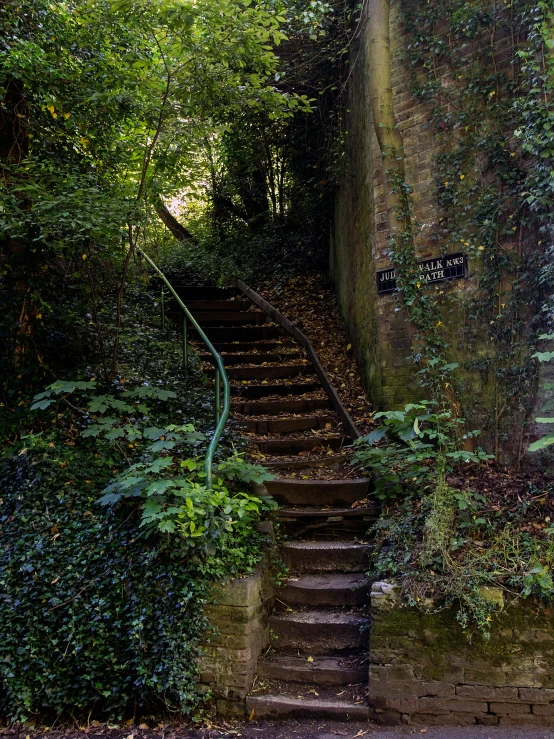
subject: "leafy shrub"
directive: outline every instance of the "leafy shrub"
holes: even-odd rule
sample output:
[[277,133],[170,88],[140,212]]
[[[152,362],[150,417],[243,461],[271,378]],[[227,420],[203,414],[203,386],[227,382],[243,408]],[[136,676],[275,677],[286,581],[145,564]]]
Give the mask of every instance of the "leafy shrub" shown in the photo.
[[207,626],[202,610],[213,581],[249,572],[260,558],[264,540],[253,526],[269,503],[238,489],[238,479],[256,480],[266,472],[236,455],[220,464],[220,478],[210,492],[203,484],[202,435],[189,424],[167,424],[172,404],[190,405],[190,397],[203,396],[195,389],[168,390],[151,383],[130,387],[128,382],[98,393],[94,380],[58,381],[34,399],[32,429],[0,468],[0,518],[4,545],[0,553],[0,576],[3,619],[0,628],[0,678],[5,697],[4,713],[20,720],[38,712],[95,711],[100,716],[122,717],[127,711],[146,710],[164,704],[172,710],[191,711],[201,702],[195,666],[199,640]]
[[375,413],[374,420],[383,419],[383,424],[355,442],[352,464],[364,467],[374,478],[376,495],[383,501],[410,492],[422,493],[435,485],[440,477],[450,473],[456,463],[475,463],[492,458],[479,449],[474,452],[460,449],[461,441],[478,435],[480,431],[471,431],[460,434],[459,430],[465,419],[454,418],[450,411],[432,412],[433,401],[423,401],[416,404],[407,404],[403,411],[391,411]]

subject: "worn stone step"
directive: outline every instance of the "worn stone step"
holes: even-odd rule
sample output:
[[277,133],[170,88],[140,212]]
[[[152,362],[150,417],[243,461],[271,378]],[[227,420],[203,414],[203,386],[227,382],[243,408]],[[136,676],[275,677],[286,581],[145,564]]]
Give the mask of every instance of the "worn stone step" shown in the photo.
[[243,352],[278,352],[283,349],[294,348],[298,350],[298,345],[290,338],[283,334],[279,339],[263,341],[242,341],[226,342],[214,341],[213,344],[218,352],[228,352],[232,353]]
[[365,705],[336,701],[312,699],[307,700],[281,695],[259,695],[255,696],[248,696],[246,700],[246,714],[257,720],[266,719],[307,718],[315,718],[340,721],[369,721],[369,708]]
[[356,573],[368,571],[369,563],[369,555],[371,551],[371,546],[364,543],[355,543],[347,541],[288,541],[280,544],[279,549],[281,558],[292,573],[321,572],[349,572]]
[[[300,352],[284,352],[279,354],[275,353],[236,353],[220,352],[225,366],[228,367],[239,364],[242,365],[261,365],[265,363],[271,364],[274,363],[284,363],[296,360],[302,359],[304,355]],[[211,361],[212,355],[209,353],[200,353],[198,356],[201,361]]]
[[268,621],[274,637],[273,647],[281,653],[299,652],[309,655],[326,655],[333,656],[341,653],[367,649],[369,642],[369,622],[367,618],[357,614],[315,610],[311,610],[303,612],[281,615],[271,615]]
[[371,582],[363,573],[321,573],[317,574],[302,575],[298,578],[290,577],[279,591],[279,600],[291,607],[304,607],[308,606],[317,607],[361,606],[369,603],[369,598]]
[[187,304],[187,301],[202,300],[202,301],[215,300],[225,300],[237,295],[237,290],[233,288],[210,287],[195,285],[172,285],[179,297]]
[[340,449],[348,440],[344,437],[339,435],[333,436],[315,436],[305,438],[263,439],[252,439],[251,443],[257,447],[262,453],[281,454],[295,454],[299,452],[312,450],[321,447],[331,449]]
[[232,395],[241,395],[248,399],[261,399],[277,395],[286,397],[306,394],[321,390],[322,387],[319,381],[313,381],[304,382],[276,383],[236,385],[231,388]]
[[291,508],[281,507],[272,514],[279,518],[288,519],[333,519],[336,521],[348,518],[368,518],[369,521],[377,518],[380,512],[380,507],[377,505],[370,505],[357,508],[334,508],[326,509],[308,507],[302,508]]
[[305,416],[282,418],[263,418],[241,419],[238,423],[240,428],[248,432],[264,435],[266,434],[295,432],[313,429],[322,429],[329,425],[333,426],[337,425],[337,420],[330,416],[305,415]]
[[225,310],[223,311],[203,311],[195,316],[196,319],[202,327],[210,325],[217,326],[230,324],[239,327],[255,324],[264,324],[267,320],[267,316],[264,312],[252,310],[250,311],[237,311]]
[[320,686],[338,686],[363,683],[368,681],[368,664],[360,664],[360,660],[352,657],[314,657],[312,662],[307,662],[305,658],[279,655],[275,655],[270,658],[262,658],[258,663],[258,675],[263,678],[304,684],[311,683]]
[[294,378],[304,376],[309,376],[314,374],[313,366],[310,364],[276,364],[272,365],[257,365],[250,367],[233,367],[226,368],[228,376],[233,379],[244,380],[256,380],[286,378]]
[[307,413],[319,410],[328,409],[332,407],[330,400],[324,398],[320,399],[292,399],[272,400],[250,401],[246,402],[238,401],[231,402],[231,410],[244,415],[256,415],[286,413]]
[[294,505],[308,505],[347,506],[366,497],[369,492],[370,484],[368,479],[362,478],[360,479],[316,480],[277,479],[266,483],[267,492],[279,503]]
[[275,324],[263,324],[258,326],[254,325],[246,326],[202,326],[203,330],[211,341],[227,343],[235,341],[241,342],[263,340],[281,337],[285,331]]
[[309,458],[282,460],[276,460],[262,461],[261,464],[274,470],[287,470],[310,469],[328,467],[333,469],[337,469],[342,465],[349,461],[349,456],[346,452],[341,454],[331,454],[323,456],[316,456]]
[[220,300],[216,299],[212,300],[206,299],[190,299],[185,303],[187,307],[194,315],[199,314],[201,316],[204,311],[224,311],[228,310],[233,311],[244,310],[248,310],[251,305],[250,301],[245,299],[226,299]]

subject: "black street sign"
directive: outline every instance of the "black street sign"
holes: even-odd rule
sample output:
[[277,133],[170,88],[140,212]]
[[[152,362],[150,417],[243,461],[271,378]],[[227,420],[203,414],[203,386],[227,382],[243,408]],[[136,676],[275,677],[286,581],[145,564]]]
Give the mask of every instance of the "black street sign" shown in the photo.
[[[425,284],[465,277],[467,274],[467,256],[462,253],[454,253],[420,261],[419,264],[420,274],[419,278],[422,285]],[[389,269],[377,271],[376,275],[377,285],[377,291],[379,294],[393,291],[397,288],[396,279],[396,271],[393,267]]]

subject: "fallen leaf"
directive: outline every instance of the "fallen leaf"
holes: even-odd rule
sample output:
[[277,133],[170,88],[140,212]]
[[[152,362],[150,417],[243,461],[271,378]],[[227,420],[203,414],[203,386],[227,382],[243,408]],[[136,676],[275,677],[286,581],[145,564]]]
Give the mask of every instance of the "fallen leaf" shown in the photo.
[[420,733],[425,733],[429,730],[426,728],[424,728],[420,730]]
[[247,720],[251,721],[253,720],[255,713],[255,709],[252,709],[249,715],[249,719]]
[[311,656],[309,656],[306,661],[309,663],[313,663],[314,661],[313,657]]

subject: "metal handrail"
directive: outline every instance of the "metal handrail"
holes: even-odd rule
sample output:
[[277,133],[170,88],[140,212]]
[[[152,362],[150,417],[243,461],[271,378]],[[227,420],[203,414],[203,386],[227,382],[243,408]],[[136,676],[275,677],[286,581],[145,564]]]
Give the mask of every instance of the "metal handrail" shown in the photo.
[[[200,326],[163,273],[144,251],[137,246],[137,250],[155,271],[173,296],[185,314],[183,322],[183,363],[186,371],[188,367],[188,340],[187,335],[188,331],[187,318],[207,347],[214,358],[216,367],[215,376],[215,386],[216,428],[206,453],[204,469],[206,474],[206,483],[208,488],[212,488],[212,467],[213,457],[230,411],[230,385],[221,356],[215,349]],[[165,327],[165,316],[163,292],[162,287],[162,327]],[[223,384],[223,407],[221,407],[221,380]]]

